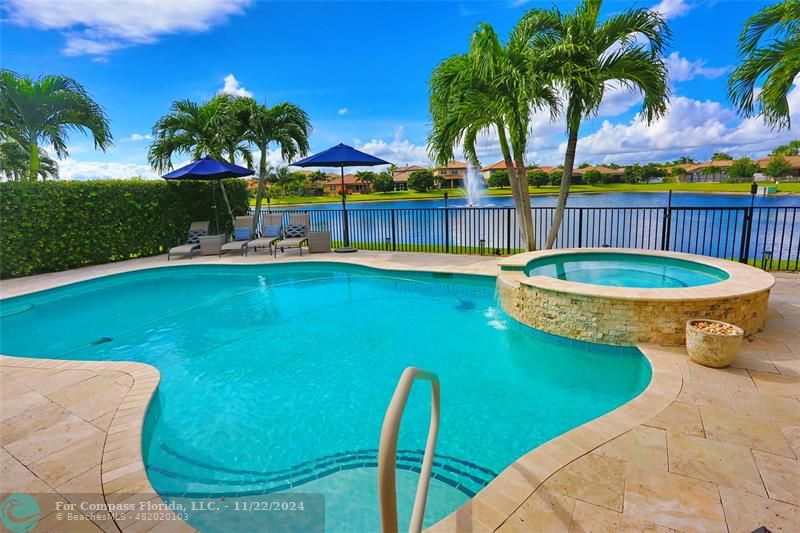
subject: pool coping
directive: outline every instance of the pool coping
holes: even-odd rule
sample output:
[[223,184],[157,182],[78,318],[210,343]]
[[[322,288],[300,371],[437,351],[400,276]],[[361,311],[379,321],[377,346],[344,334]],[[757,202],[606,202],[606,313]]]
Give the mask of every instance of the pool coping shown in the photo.
[[[524,253],[501,259],[498,263],[501,269],[499,277],[503,283],[512,286],[522,284],[550,291],[596,297],[609,297],[622,300],[681,301],[694,301],[751,295],[771,289],[776,279],[769,273],[751,266],[727,260],[679,252],[617,248],[565,248]],[[541,275],[529,276],[522,271],[531,260],[576,253],[609,253],[629,255],[652,255],[697,263],[722,270],[729,275],[728,279],[706,285],[681,288],[635,288],[597,285],[559,279]]]
[[[147,411],[160,383],[160,373],[155,367],[145,363],[131,362],[63,360],[32,358],[0,355],[0,365],[34,369],[118,371],[132,377],[132,385],[116,408],[106,433],[100,462],[101,482],[104,501],[108,504],[130,503],[131,499],[149,500],[159,495],[149,482],[143,460],[142,449],[143,428]],[[125,530],[142,521],[132,516],[126,518],[124,524],[118,522],[112,514],[114,522],[120,530]],[[182,522],[175,514],[165,522],[176,526],[176,521]],[[129,459],[120,465],[122,456]],[[121,501],[112,501],[116,496]]]
[[[434,532],[454,530],[468,524],[473,531],[477,524],[489,530],[497,529],[514,514],[542,483],[566,465],[658,414],[678,397],[683,381],[675,353],[654,345],[638,345],[639,349],[652,367],[651,382],[639,395],[608,413],[583,424],[538,446],[513,462],[472,499],[429,529]],[[160,372],[154,367],[145,363],[129,362],[76,361],[18,357],[0,355],[0,363],[30,368],[115,370],[127,373],[135,380],[132,387],[117,408],[110,424],[102,454],[101,479],[105,500],[126,493],[157,495],[147,476],[142,455],[142,435],[146,413],[160,382]],[[307,262],[356,264],[385,271],[444,272],[496,277],[500,274],[457,271],[458,269],[399,268],[359,263],[348,257],[341,260],[307,260]],[[153,265],[127,266],[115,272],[86,272],[78,278],[35,289],[17,291],[16,296],[124,272],[131,272],[153,268]],[[130,457],[130,462],[106,472],[105,467],[112,459],[112,452],[118,464],[120,454]],[[161,523],[173,529],[179,526],[192,528],[175,516]],[[171,262],[158,265],[180,267],[200,263]],[[265,263],[215,262],[210,264],[261,264]],[[134,521],[126,521],[124,529],[132,528]]]
[[609,412],[549,440],[533,449],[512,463],[474,497],[460,508],[429,528],[428,532],[435,533],[465,529],[471,531],[493,531],[501,527],[545,481],[567,465],[650,419],[662,411],[677,398],[683,384],[683,379],[675,353],[657,345],[648,344],[636,346],[651,366],[652,374],[650,383],[639,395]]

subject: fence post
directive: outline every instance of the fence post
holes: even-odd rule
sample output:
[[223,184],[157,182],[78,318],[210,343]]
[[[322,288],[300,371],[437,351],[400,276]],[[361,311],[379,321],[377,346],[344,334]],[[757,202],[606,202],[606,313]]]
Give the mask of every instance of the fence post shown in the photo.
[[669,242],[671,230],[671,219],[672,209],[671,205],[672,195],[672,190],[670,190],[668,196],[668,206],[664,210],[664,214],[662,228],[662,237],[661,250],[668,250],[669,246]]
[[[445,205],[444,212],[444,221],[445,243],[445,253],[450,253],[450,247],[449,224],[449,208]],[[445,193],[446,198],[447,193]]]
[[750,207],[745,209],[745,216],[743,224],[741,240],[742,243],[739,261],[742,263],[747,263],[749,258],[749,250],[751,242],[752,227],[754,210],[753,204]]
[[583,208],[579,208],[578,235],[578,248],[581,248],[583,244],[583,235],[582,231],[583,223]]
[[396,251],[396,230],[395,217],[396,209],[392,208],[391,211],[391,235],[392,247],[392,251]]
[[506,238],[507,242],[507,255],[511,255],[511,236],[512,230],[511,226],[512,214],[512,209],[516,208],[507,208],[506,212],[507,232]]

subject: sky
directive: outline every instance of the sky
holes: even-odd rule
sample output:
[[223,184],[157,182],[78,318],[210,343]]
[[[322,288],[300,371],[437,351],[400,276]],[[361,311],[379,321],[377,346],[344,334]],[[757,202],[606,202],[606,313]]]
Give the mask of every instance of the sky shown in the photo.
[[[115,144],[104,153],[94,150],[92,140],[77,132],[69,135],[69,157],[59,162],[61,179],[157,177],[146,161],[152,126],[179,98],[203,102],[220,92],[251,96],[268,105],[288,101],[305,108],[312,121],[311,149],[317,152],[342,141],[399,165],[428,163],[426,142],[429,126],[427,82],[434,67],[444,58],[467,50],[469,38],[479,22],[488,22],[504,37],[527,9],[552,6],[552,2],[514,0],[499,2],[457,1],[316,1],[310,2],[251,0],[4,0],[0,6],[0,66],[35,77],[56,72],[76,78],[107,111]],[[634,2],[605,0],[602,17],[632,7],[658,10],[668,20],[673,36],[667,55],[672,93],[668,115],[648,125],[637,115],[642,101],[638,94],[611,88],[597,115],[582,124],[576,161],[597,164],[671,160],[686,155],[702,161],[716,151],[759,157],[800,134],[796,131],[773,132],[758,119],[739,119],[726,96],[727,77],[737,62],[736,39],[744,21],[767,3],[743,1],[671,0]],[[532,120],[527,162],[554,166],[564,160],[565,126],[539,112]],[[481,164],[488,165],[500,158],[495,135],[490,133],[480,143]],[[789,96],[795,125],[800,123],[800,89],[796,83]],[[271,150],[268,161],[279,165],[280,152]],[[556,2],[564,12],[572,8],[575,2]]]

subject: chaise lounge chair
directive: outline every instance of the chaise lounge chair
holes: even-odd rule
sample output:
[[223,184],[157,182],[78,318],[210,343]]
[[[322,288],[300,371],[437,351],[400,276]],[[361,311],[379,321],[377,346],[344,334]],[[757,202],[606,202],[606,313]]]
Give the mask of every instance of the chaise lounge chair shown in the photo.
[[186,243],[172,248],[168,251],[168,262],[172,256],[188,256],[192,258],[194,254],[200,252],[200,237],[208,235],[210,221],[200,221],[198,222],[193,222],[188,230]]
[[252,239],[251,227],[252,228],[253,217],[249,216],[240,216],[235,218],[234,231],[234,240],[226,243],[221,246],[219,255],[221,256],[226,253],[231,252],[239,252],[241,256],[247,253],[247,245]]
[[291,214],[289,217],[289,223],[284,230],[284,238],[278,241],[274,245],[274,256],[277,257],[277,252],[279,248],[282,252],[288,248],[298,248],[302,257],[302,248],[304,244],[308,248],[308,235],[310,222],[310,218],[308,214]]
[[265,215],[262,223],[261,236],[247,243],[245,254],[252,250],[256,251],[261,248],[266,248],[268,253],[272,254],[272,245],[281,239],[283,213],[270,213]]

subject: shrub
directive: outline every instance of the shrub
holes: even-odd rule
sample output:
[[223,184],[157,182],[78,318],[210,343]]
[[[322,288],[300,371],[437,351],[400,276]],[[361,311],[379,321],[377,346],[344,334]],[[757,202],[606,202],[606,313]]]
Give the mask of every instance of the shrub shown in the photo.
[[[212,202],[212,187],[216,188],[220,222],[224,233],[231,231],[217,182],[171,182],[134,179],[126,180],[23,182],[0,182],[0,278],[18,277],[159,254],[184,240],[191,221],[210,220],[215,232]],[[245,180],[225,181],[226,190],[234,215],[245,215],[248,210],[248,193]]]
[[382,172],[377,175],[372,185],[375,191],[385,193],[390,192],[394,190],[394,181],[391,175],[386,172]]
[[587,170],[582,175],[584,180],[587,184],[592,185],[603,184],[608,183],[607,176],[597,170]]
[[537,187],[541,187],[548,184],[549,180],[549,176],[544,170],[535,169],[528,171],[527,176],[528,184]]
[[425,192],[434,187],[434,178],[433,173],[429,170],[419,170],[411,173],[408,180],[408,187],[417,192]]
[[748,157],[742,157],[742,158],[735,160],[733,164],[729,167],[728,172],[729,180],[733,181],[750,180],[753,176],[759,169],[758,165]]
[[764,174],[774,180],[788,175],[791,170],[791,166],[785,157],[779,155],[777,156],[772,156],[769,161],[765,169]]
[[491,174],[488,180],[488,186],[494,188],[510,187],[509,175],[507,171],[503,170],[498,170]]

